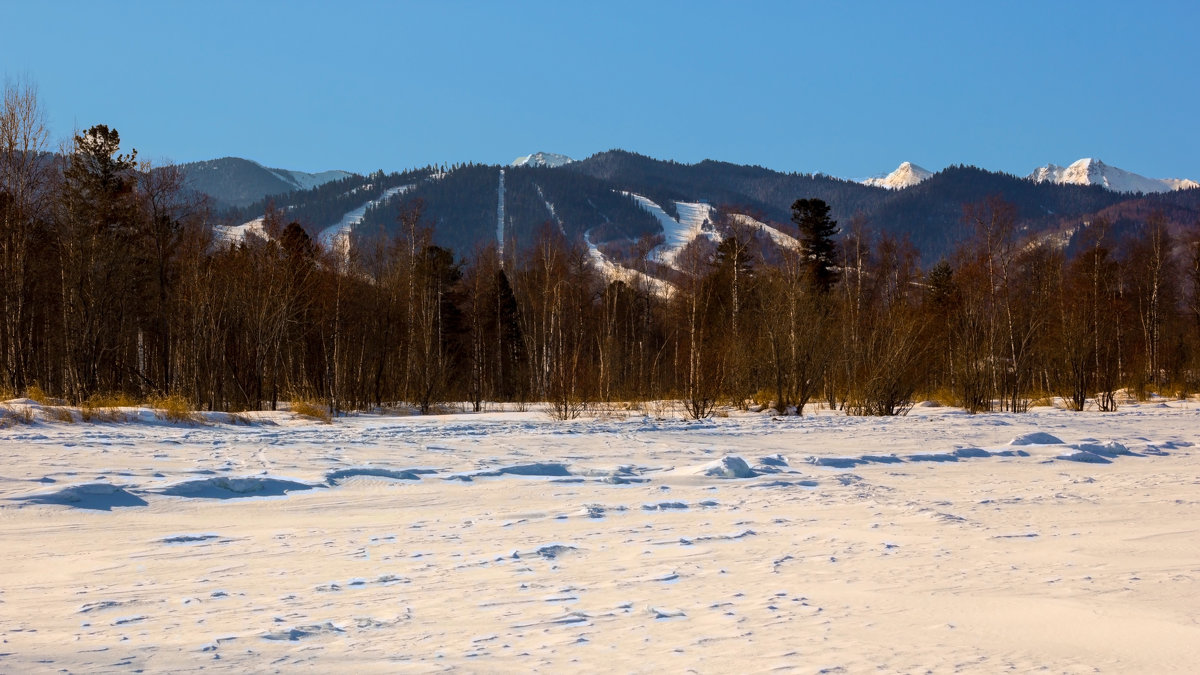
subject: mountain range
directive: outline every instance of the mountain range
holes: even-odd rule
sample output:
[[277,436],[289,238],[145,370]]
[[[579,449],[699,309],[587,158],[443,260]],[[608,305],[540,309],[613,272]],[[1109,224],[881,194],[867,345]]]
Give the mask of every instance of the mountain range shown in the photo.
[[192,189],[210,196],[219,208],[247,206],[268,196],[312,189],[329,182],[353,176],[350,172],[335,170],[313,173],[292,170],[268,168],[254,161],[233,157],[191,163],[180,165]]
[[964,205],[981,203],[996,195],[1013,205],[1018,227],[1029,233],[1053,233],[1068,243],[1082,224],[1104,217],[1118,235],[1155,212],[1162,212],[1172,225],[1180,228],[1200,221],[1200,189],[1191,181],[1156,181],[1089,159],[1064,168],[1044,167],[1025,178],[962,165],[931,172],[907,161],[886,177],[864,183],[818,174],[788,173],[709,160],[689,165],[613,149],[579,160],[551,153],[532,153],[506,166],[470,164],[448,168],[429,167],[399,173],[364,176],[343,172],[305,173],[271,169],[247,160],[232,158],[183,165],[190,187],[211,197],[222,226],[235,227],[262,215],[267,198],[324,242],[343,233],[395,232],[398,212],[420,204],[425,221],[433,226],[435,242],[465,256],[492,242],[508,253],[521,252],[548,227],[588,247],[596,263],[607,269],[645,270],[653,276],[656,266],[670,265],[680,245],[697,236],[717,237],[713,224],[723,211],[736,212],[773,238],[794,236],[790,205],[798,198],[819,198],[830,204],[833,217],[847,230],[852,222],[911,241],[926,265],[949,255],[973,230],[963,220]]

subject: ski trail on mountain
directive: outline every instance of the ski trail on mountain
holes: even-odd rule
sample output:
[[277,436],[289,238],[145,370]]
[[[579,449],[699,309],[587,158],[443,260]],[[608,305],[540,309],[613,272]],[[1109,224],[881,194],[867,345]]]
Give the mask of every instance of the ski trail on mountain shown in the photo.
[[634,198],[642,208],[657,218],[665,236],[665,242],[651,251],[647,257],[672,267],[677,267],[677,258],[681,250],[699,236],[706,236],[717,243],[722,239],[716,231],[705,230],[705,225],[710,222],[713,211],[712,207],[705,203],[675,202],[680,218],[676,219],[668,214],[658,204],[643,196],[630,192],[621,192],[625,195]]
[[318,242],[326,249],[332,248],[340,240],[346,237],[352,229],[363,221],[367,209],[380,204],[397,195],[406,192],[415,186],[410,184],[387,189],[380,197],[366,202],[361,206],[346,213],[338,223],[322,230],[318,235]]
[[505,200],[505,173],[504,169],[499,169],[498,197],[497,220],[497,240],[498,250],[501,260],[503,259],[504,245]]

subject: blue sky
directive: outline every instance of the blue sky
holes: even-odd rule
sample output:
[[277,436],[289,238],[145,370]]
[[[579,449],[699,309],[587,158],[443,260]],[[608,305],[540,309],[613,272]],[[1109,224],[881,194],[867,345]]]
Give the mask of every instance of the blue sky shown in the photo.
[[1200,177],[1199,3],[1069,2],[499,2],[39,2],[0,0],[0,16],[8,27],[0,44],[0,75],[35,82],[57,139],[98,122],[114,126],[145,157],[183,162],[232,155],[291,169],[396,170],[431,163],[501,163],[540,149],[580,157],[615,147],[688,163],[708,158],[855,178],[885,173],[906,159],[933,170],[961,162],[1024,175],[1047,161],[1064,164],[1088,155],[1151,177]]

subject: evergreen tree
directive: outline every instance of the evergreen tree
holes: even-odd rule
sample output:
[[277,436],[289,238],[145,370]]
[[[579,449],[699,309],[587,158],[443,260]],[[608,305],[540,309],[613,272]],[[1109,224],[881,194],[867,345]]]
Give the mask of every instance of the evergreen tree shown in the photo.
[[792,206],[792,221],[799,227],[801,240],[809,257],[810,262],[811,278],[814,288],[827,294],[838,280],[838,271],[835,265],[835,245],[834,238],[838,232],[837,222],[830,217],[830,208],[826,202],[820,199],[797,199]]

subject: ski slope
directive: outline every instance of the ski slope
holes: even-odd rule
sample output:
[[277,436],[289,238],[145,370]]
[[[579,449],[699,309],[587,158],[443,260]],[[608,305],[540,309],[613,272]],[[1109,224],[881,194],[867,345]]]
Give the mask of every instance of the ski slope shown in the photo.
[[264,218],[260,217],[236,226],[213,225],[214,242],[226,245],[232,245],[244,242],[248,233],[263,239],[268,238],[263,226]]
[[775,244],[781,248],[787,248],[797,250],[801,248],[800,242],[794,237],[766,223],[764,223],[744,214],[732,214],[731,217],[735,222],[758,231],[769,237]]
[[638,270],[631,269],[608,259],[591,240],[590,231],[585,234],[585,240],[591,261],[608,281],[620,281],[634,288],[645,288],[658,297],[664,299],[669,299],[676,289],[674,285],[667,281],[656,278]]
[[342,245],[353,228],[362,222],[368,208],[381,204],[395,196],[403,193],[412,188],[411,184],[387,189],[381,196],[365,203],[361,206],[344,214],[339,222],[322,230],[318,236],[318,241],[323,248],[331,249],[335,246]]
[[662,207],[646,197],[630,192],[621,192],[636,200],[641,207],[656,218],[663,230],[665,242],[651,251],[647,257],[677,269],[677,259],[680,252],[699,236],[705,236],[716,242],[721,240],[720,234],[704,226],[710,222],[715,209],[705,203],[674,202],[680,218],[676,219],[665,212]]

